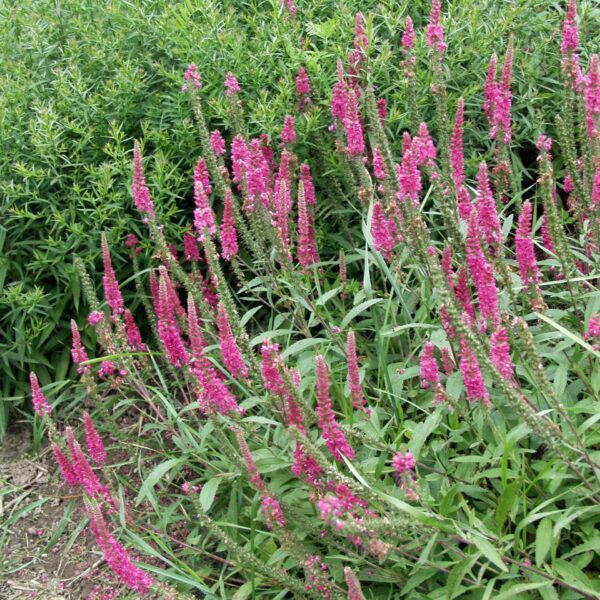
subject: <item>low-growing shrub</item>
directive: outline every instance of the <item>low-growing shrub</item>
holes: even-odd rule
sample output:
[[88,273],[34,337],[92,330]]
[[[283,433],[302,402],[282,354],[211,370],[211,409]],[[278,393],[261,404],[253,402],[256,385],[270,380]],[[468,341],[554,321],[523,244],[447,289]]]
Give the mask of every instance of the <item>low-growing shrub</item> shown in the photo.
[[[130,239],[130,259],[143,315],[127,310],[106,238],[102,239],[104,301],[99,301],[83,260],[77,263],[102,355],[91,360],[72,321],[72,357],[96,410],[83,416],[87,458],[71,427],[62,432],[34,374],[31,379],[34,408],[46,426],[65,483],[80,490],[91,531],[106,560],[121,582],[141,595],[230,597],[369,598],[598,598],[600,459],[597,419],[600,388],[600,295],[597,290],[600,205],[600,72],[597,54],[588,63],[580,57],[575,0],[570,0],[561,35],[562,111],[557,118],[558,144],[541,129],[536,139],[537,181],[527,186],[511,159],[513,42],[491,59],[483,92],[477,101],[489,123],[490,145],[474,170],[464,156],[478,157],[477,148],[465,144],[465,101],[448,102],[445,35],[439,0],[434,0],[424,34],[429,53],[436,117],[430,127],[422,120],[418,105],[410,104],[412,129],[403,131],[400,155],[390,146],[385,103],[375,93],[367,59],[370,40],[361,13],[356,16],[354,43],[345,67],[341,60],[329,107],[337,170],[327,173],[303,145],[300,133],[317,101],[302,70],[279,139],[244,136],[242,125],[229,144],[204,118],[204,86],[196,65],[187,67],[182,91],[191,101],[203,153],[193,173],[194,220],[183,246],[171,246],[143,170],[141,145],[134,146],[132,195],[153,247],[147,294],[136,240]],[[401,40],[402,84],[409,98],[416,79],[413,23],[407,18]],[[224,95],[233,123],[244,118],[237,79],[227,74]],[[125,542],[148,557],[140,567]],[[332,205],[322,202],[325,193],[339,197]],[[557,182],[556,163],[569,172]],[[295,6],[287,0],[284,7],[292,20]],[[112,531],[119,522],[123,543]]]

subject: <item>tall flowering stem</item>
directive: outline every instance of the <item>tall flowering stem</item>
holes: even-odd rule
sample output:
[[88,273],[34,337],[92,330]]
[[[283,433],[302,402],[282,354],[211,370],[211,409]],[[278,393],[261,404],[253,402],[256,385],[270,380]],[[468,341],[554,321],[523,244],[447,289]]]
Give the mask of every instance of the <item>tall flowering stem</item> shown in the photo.
[[112,265],[111,256],[106,237],[103,234],[101,239],[102,257],[104,269],[103,282],[105,298],[107,303],[113,312],[113,319],[122,313],[124,309],[124,305],[118,282]]
[[142,214],[144,222],[149,218],[154,218],[155,215],[152,201],[145,180],[143,168],[141,148],[140,144],[137,140],[134,142],[133,159],[133,176],[132,193],[136,209]]
[[356,340],[354,331],[349,331],[347,335],[346,346],[346,351],[347,369],[348,373],[347,377],[353,402],[353,407],[356,409],[365,410],[366,403],[360,382],[360,378],[356,346]]
[[218,327],[221,352],[225,366],[235,378],[244,378],[248,377],[248,369],[242,357],[239,349],[232,332],[227,311],[223,303],[219,301],[218,308]]
[[323,356],[319,355],[315,358],[317,374],[317,411],[319,424],[325,444],[336,461],[343,462],[342,454],[352,461],[355,453],[338,424],[333,411],[329,391],[329,381],[328,368]]
[[30,382],[32,398],[32,402],[35,413],[40,417],[51,414],[52,409],[50,405],[47,401],[42,391],[36,373],[30,373]]
[[541,310],[544,306],[539,285],[541,281],[541,274],[536,260],[532,237],[531,225],[532,213],[532,205],[528,200],[522,206],[518,222],[518,226],[515,238],[515,248],[521,282],[530,295],[535,308]]

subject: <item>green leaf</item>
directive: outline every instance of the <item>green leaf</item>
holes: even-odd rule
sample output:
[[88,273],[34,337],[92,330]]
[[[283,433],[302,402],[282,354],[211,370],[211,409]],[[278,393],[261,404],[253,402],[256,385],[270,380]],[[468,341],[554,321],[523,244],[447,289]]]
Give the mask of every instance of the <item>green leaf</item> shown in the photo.
[[343,329],[357,316],[371,306],[378,303],[382,302],[384,300],[381,298],[367,300],[363,302],[349,311],[344,318],[341,323],[340,327]]
[[415,457],[419,456],[422,447],[428,436],[436,429],[440,422],[442,417],[441,412],[437,411],[428,416],[426,420],[417,426],[413,432],[411,439],[408,445],[409,449]]
[[520,482],[513,482],[504,488],[500,497],[496,511],[496,522],[499,533],[503,528],[508,514],[512,509],[515,503],[520,487]]
[[222,479],[220,478],[212,478],[206,482],[203,486],[201,491],[199,500],[203,510],[207,512],[213,504],[216,493]]
[[474,536],[473,541],[475,545],[487,559],[494,564],[504,572],[508,572],[508,569],[498,552],[490,542],[484,538],[479,536]]
[[495,596],[494,595],[494,600],[508,600],[514,598],[518,594],[529,591],[534,590],[538,590],[543,587],[546,587],[551,584],[548,580],[547,582],[529,583],[523,583],[514,585]]
[[592,354],[598,358],[600,358],[600,352],[596,351],[591,345],[584,341],[581,337],[574,333],[568,330],[564,327],[556,322],[545,315],[536,312],[535,315],[542,320],[546,322],[560,332],[565,336],[578,344]]
[[537,529],[535,547],[535,558],[537,567],[541,567],[550,549],[552,542],[552,529],[553,525],[551,520],[547,518],[543,518]]
[[143,482],[136,500],[136,507],[147,497],[153,502],[155,501],[153,488],[164,476],[167,472],[185,460],[183,457],[181,458],[172,458],[158,465],[154,468]]

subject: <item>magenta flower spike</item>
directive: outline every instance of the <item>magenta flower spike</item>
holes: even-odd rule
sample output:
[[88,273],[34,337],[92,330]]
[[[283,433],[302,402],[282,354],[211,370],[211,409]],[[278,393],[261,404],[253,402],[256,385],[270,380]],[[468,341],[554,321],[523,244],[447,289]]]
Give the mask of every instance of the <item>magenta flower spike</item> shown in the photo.
[[501,246],[503,240],[500,220],[497,213],[495,200],[492,192],[489,180],[487,163],[480,163],[477,181],[478,185],[477,190],[477,213],[479,221],[479,227],[482,234],[488,247],[492,247],[494,251]]
[[217,130],[213,130],[210,134],[210,142],[213,153],[217,156],[223,156],[226,152],[226,145],[221,133]]
[[404,138],[403,152],[401,164],[397,168],[397,174],[399,190],[397,199],[401,202],[408,200],[412,201],[415,207],[419,207],[419,198],[422,187],[422,181],[421,174],[418,168],[417,152],[418,150],[416,140],[411,140],[410,135],[406,132]]
[[401,453],[403,452],[397,452],[392,459],[392,466],[396,472],[396,473],[401,474],[408,472],[415,469],[416,464],[416,460],[411,452]]
[[338,80],[334,86],[332,93],[331,106],[331,113],[334,120],[334,127],[336,122],[337,121],[344,123],[346,115],[348,100],[348,88],[344,76],[344,72],[341,60],[338,59],[337,66],[338,76]]
[[219,301],[218,306],[218,318],[217,320],[221,352],[224,365],[233,376],[237,378],[244,378],[248,377],[248,368],[244,362],[234,336],[232,332],[227,311],[223,303]]
[[358,361],[356,347],[356,340],[354,331],[349,331],[347,335],[346,346],[347,373],[347,379],[353,401],[353,408],[365,411],[366,403],[360,382],[360,378]]
[[303,66],[297,71],[295,82],[297,98],[297,109],[302,112],[307,109],[311,104],[310,91],[310,84],[307,72]]
[[434,48],[436,52],[443,53],[446,48],[444,41],[444,32],[443,27],[441,24],[441,0],[432,0],[431,4],[430,21],[427,27],[427,45]]
[[294,117],[290,115],[287,115],[284,120],[284,126],[281,133],[281,139],[284,144],[291,144],[295,142],[296,138],[294,119]]
[[194,172],[194,182],[201,182],[203,186],[204,190],[209,197],[212,192],[212,185],[211,187],[208,171],[205,160],[203,158],[199,158],[196,164]]
[[180,328],[176,316],[176,306],[174,302],[173,294],[169,292],[172,288],[168,273],[165,267],[161,266],[159,269],[158,303],[155,307],[157,317],[159,337],[163,345],[168,360],[173,366],[178,367],[189,363],[189,357],[184,343],[181,334]]
[[474,211],[470,216],[466,244],[467,264],[477,290],[479,298],[479,309],[482,317],[491,321],[496,326],[500,319],[497,296],[497,288],[495,282],[494,273],[491,266],[487,261],[481,247],[479,227],[477,215]]
[[143,596],[149,592],[153,584],[153,578],[134,564],[129,554],[122,544],[115,539],[109,532],[99,504],[87,501],[86,510],[88,516],[90,529],[108,565],[122,583],[128,587],[136,591]]
[[144,222],[147,222],[148,216],[153,217],[155,216],[153,205],[145,180],[142,159],[141,147],[138,141],[135,140],[133,154],[133,173],[132,194],[136,208],[143,216]]
[[385,213],[382,205],[380,201],[376,201],[373,207],[373,212],[371,224],[371,233],[373,240],[374,249],[382,254],[386,261],[389,260],[392,253],[396,245],[396,227],[393,219],[388,219]]
[[498,91],[497,76],[497,57],[494,53],[490,58],[484,89],[484,99],[483,110],[491,128],[493,125],[494,108],[496,101]]
[[434,355],[435,345],[430,342],[426,342],[423,347],[420,357],[420,379],[422,388],[426,389],[433,385],[434,386],[439,382],[440,378],[439,370],[437,361]]
[[346,439],[335,418],[330,399],[329,391],[328,368],[323,356],[319,355],[316,358],[317,380],[317,410],[319,426],[326,445],[335,460],[342,462],[342,455],[345,455],[348,459],[353,460],[355,452]]
[[133,316],[130,310],[126,309],[124,314],[125,320],[126,333],[128,344],[133,351],[146,351],[146,347],[142,340],[141,334],[136,324]]
[[471,300],[471,294],[469,288],[469,283],[467,270],[462,265],[457,272],[457,281],[454,289],[456,298],[460,303],[463,309],[467,314],[471,321],[475,321],[475,312]]
[[[202,88],[202,84],[198,68],[198,66],[193,63],[191,63],[186,70],[184,76],[185,82],[182,87],[182,92],[190,91],[194,91],[198,90]],[[192,84],[190,88],[188,84]]]
[[44,415],[48,415],[51,413],[52,409],[50,405],[47,401],[42,391],[36,374],[32,372],[30,375],[30,382],[32,397],[32,402],[35,413],[40,417]]
[[512,102],[511,85],[513,54],[512,46],[510,46],[506,54],[502,69],[500,81],[496,87],[495,92],[493,115],[493,120],[490,132],[490,139],[496,139],[502,134],[502,140],[504,144],[509,144],[511,140],[511,106]]
[[421,166],[434,167],[437,154],[436,148],[428,129],[427,123],[423,122],[419,125],[418,135],[414,139],[414,149],[417,159],[417,166]]
[[260,497],[266,524],[269,529],[273,529],[274,526],[282,527],[286,527],[286,521],[279,501],[271,495],[267,493]]
[[527,200],[522,206],[515,238],[515,249],[521,281],[524,287],[531,291],[537,287],[541,280],[541,275],[537,264],[532,237],[531,223],[532,215],[532,204]]
[[104,320],[104,313],[101,311],[92,311],[88,316],[87,320],[90,325],[95,326]]
[[300,179],[303,183],[305,200],[308,206],[316,206],[316,199],[310,166],[303,162],[300,166]]
[[401,40],[402,49],[404,53],[411,52],[414,47],[415,36],[414,25],[412,20],[410,16],[406,16],[405,25]]
[[579,35],[577,23],[577,4],[576,0],[569,0],[566,13],[562,31],[561,51],[564,59],[568,59],[570,55],[576,51],[579,46]]
[[384,180],[386,175],[385,170],[385,166],[382,154],[378,145],[373,152],[373,172],[375,176],[378,180]]
[[196,237],[186,232],[183,236],[184,251],[184,255],[187,261],[191,263],[194,262],[200,262],[201,258]]
[[597,143],[600,136],[600,59],[598,54],[593,54],[590,60],[590,66],[589,71],[585,79],[585,104],[588,134],[589,138],[592,143]]
[[465,220],[469,218],[472,208],[471,198],[464,184],[465,179],[464,168],[463,141],[464,117],[464,100],[459,98],[451,137],[450,148],[450,154],[452,175],[457,193],[458,209],[460,217]]
[[233,203],[233,198],[231,190],[227,190],[225,195],[222,221],[221,226],[221,241],[222,255],[225,260],[229,261],[233,256],[237,255],[239,249],[238,245],[237,234],[235,226],[235,221]]
[[466,391],[467,398],[469,402],[482,402],[489,407],[490,403],[489,395],[482,375],[480,369],[479,364],[472,350],[464,338],[461,338],[461,354],[460,367]]
[[210,236],[215,235],[217,230],[214,212],[209,203],[208,192],[201,178],[202,173],[196,169],[194,176],[194,198],[196,207],[194,211],[194,225],[200,241],[204,241],[204,234],[206,230]]
[[73,362],[77,367],[77,372],[81,375],[86,374],[91,372],[91,367],[88,365],[82,365],[81,363],[88,361],[89,358],[82,344],[79,330],[75,321],[71,319],[72,345],[71,353]]
[[358,106],[358,100],[354,90],[349,90],[347,94],[347,101],[345,115],[343,121],[347,138],[347,150],[353,156],[362,156],[365,150],[363,129]]
[[298,241],[297,245],[298,263],[306,269],[318,262],[319,258],[316,247],[316,243],[314,235],[314,227],[311,216],[308,210],[305,195],[299,188],[298,195]]
[[600,313],[596,313],[590,317],[586,334],[586,338],[589,339],[595,338],[600,339]]
[[511,380],[513,374],[514,368],[510,355],[510,347],[508,341],[508,335],[506,329],[503,327],[498,327],[491,336],[491,352],[490,356],[492,361],[500,373],[507,381]]
[[64,480],[69,486],[74,487],[79,486],[79,480],[70,461],[57,444],[52,443],[52,450],[57,464]]
[[225,95],[229,97],[240,93],[240,87],[238,81],[234,74],[230,72],[228,72],[225,79],[224,83],[225,91]]
[[106,460],[107,454],[103,443],[97,431],[89,414],[86,412],[83,416],[87,450],[89,455],[98,466],[102,466]]
[[65,431],[67,440],[67,444],[71,457],[71,463],[75,474],[85,493],[91,498],[95,496],[104,497],[107,495],[107,490],[100,482],[86,458],[70,427],[67,427]]
[[103,284],[106,302],[113,312],[113,318],[123,312],[124,308],[123,298],[120,292],[119,285],[112,264],[108,243],[104,235],[102,237],[101,242],[103,266],[104,267]]
[[600,163],[596,169],[592,187],[592,191],[590,205],[590,210],[595,213],[600,206]]
[[240,191],[242,188],[242,183],[249,166],[249,155],[247,143],[241,135],[236,135],[232,141],[231,154],[233,177],[233,181],[238,184]]

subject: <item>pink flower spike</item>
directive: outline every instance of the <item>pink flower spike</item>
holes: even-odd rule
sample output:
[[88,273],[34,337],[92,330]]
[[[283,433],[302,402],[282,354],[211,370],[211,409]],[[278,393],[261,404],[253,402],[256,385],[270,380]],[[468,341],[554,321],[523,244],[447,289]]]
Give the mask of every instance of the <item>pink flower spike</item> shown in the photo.
[[596,169],[592,187],[592,192],[590,204],[590,210],[595,213],[600,206],[600,163]]
[[223,303],[219,301],[218,306],[218,327],[221,352],[225,366],[232,375],[237,378],[241,377],[246,378],[248,375],[248,369],[242,358],[239,348],[232,332],[227,311]]
[[307,109],[311,104],[309,79],[306,71],[304,67],[301,67],[297,72],[295,81],[297,98],[297,109],[302,112]]
[[73,468],[73,466],[69,460],[57,444],[52,443],[52,450],[57,464],[64,480],[69,486],[74,487],[79,486],[79,480]]
[[467,264],[477,290],[479,298],[479,307],[482,317],[491,321],[496,326],[500,319],[497,296],[497,288],[495,282],[494,273],[491,266],[487,261],[481,247],[480,234],[477,214],[473,211],[469,219],[469,224],[466,243]]
[[460,367],[466,391],[468,401],[472,403],[478,401],[482,402],[489,407],[490,403],[489,395],[482,375],[480,369],[479,364],[472,350],[464,338],[461,338],[461,354]]
[[576,0],[569,0],[563,26],[562,34],[561,51],[563,55],[563,58],[567,58],[579,47],[579,36],[577,22],[577,5]]
[[124,308],[123,299],[119,289],[119,285],[112,265],[110,253],[106,237],[103,235],[101,239],[102,257],[104,270],[103,281],[104,292],[107,304],[113,310],[113,317],[123,312]]
[[590,66],[589,71],[585,79],[585,105],[588,134],[591,143],[598,143],[600,136],[600,59],[598,54],[592,54],[590,61]]
[[444,34],[443,27],[441,24],[441,0],[432,0],[431,4],[430,21],[427,27],[427,45],[434,48],[436,52],[443,53],[446,48],[444,41]]
[[490,59],[488,69],[484,90],[484,99],[483,110],[488,120],[490,127],[493,125],[493,121],[494,109],[498,92],[497,75],[496,76],[497,68],[497,58],[496,54],[493,54]]
[[400,202],[408,200],[412,201],[416,208],[419,206],[419,198],[422,187],[422,181],[421,174],[418,168],[417,151],[418,153],[418,144],[416,140],[412,141],[407,133],[404,137],[403,154],[401,163],[397,168],[398,188],[399,186],[398,198]]
[[378,115],[381,125],[381,126],[385,128],[387,117],[387,102],[385,98],[379,98],[377,101],[377,107]]
[[413,21],[410,16],[406,16],[405,25],[401,41],[402,48],[404,53],[412,51],[414,47],[415,34]]
[[100,311],[92,311],[88,316],[87,320],[90,325],[94,326],[98,324],[104,320],[104,313]]
[[134,143],[133,158],[133,175],[132,194],[136,208],[144,217],[144,222],[147,222],[147,216],[154,217],[155,215],[152,202],[149,191],[146,185],[143,168],[141,149],[140,143],[136,140]]
[[377,179],[381,180],[385,179],[386,174],[385,171],[385,166],[381,152],[379,146],[377,146],[373,154],[373,170],[374,174]]
[[221,228],[221,241],[222,255],[225,260],[229,261],[233,256],[237,255],[239,249],[235,224],[232,191],[228,189],[225,194],[224,207]]
[[353,90],[349,90],[347,97],[347,102],[345,115],[343,121],[347,137],[347,151],[353,156],[359,156],[364,154],[365,147],[364,142],[363,128],[359,112],[357,96]]
[[331,105],[331,113],[335,124],[335,121],[344,122],[346,115],[348,100],[348,87],[344,79],[342,63],[338,59],[338,80],[334,86],[332,94]]
[[184,251],[184,256],[188,262],[200,262],[201,258],[199,250],[197,241],[195,237],[189,233],[185,233],[183,237]]
[[433,141],[429,133],[426,122],[422,122],[419,126],[418,135],[414,140],[414,149],[417,159],[417,166],[424,166],[431,167],[435,166],[435,161],[437,156],[437,152]]
[[143,352],[147,350],[146,345],[143,343],[140,331],[136,324],[133,316],[130,310],[126,309],[124,314],[125,320],[126,332],[128,344],[133,351],[141,351]]
[[536,261],[531,229],[532,209],[532,204],[528,201],[522,205],[521,213],[519,217],[517,231],[515,237],[515,249],[522,285],[532,291],[532,285],[535,289],[541,280],[541,275]]
[[303,185],[304,189],[304,193],[305,199],[307,206],[312,206],[316,205],[316,199],[310,166],[306,163],[302,163],[300,167],[300,179]]
[[91,367],[88,365],[83,366],[81,363],[88,361],[89,358],[81,342],[80,334],[76,322],[71,319],[72,345],[72,349],[71,353],[73,362],[77,367],[77,372],[81,375],[90,373]]
[[107,454],[102,441],[96,429],[89,414],[85,411],[83,418],[87,449],[90,456],[98,466],[102,466],[106,460]]
[[225,91],[225,95],[230,97],[236,94],[239,94],[240,90],[239,84],[234,74],[230,72],[228,72],[225,79],[224,83]]
[[343,433],[336,421],[331,402],[329,391],[328,368],[322,355],[316,356],[317,384],[317,410],[319,426],[326,445],[335,460],[342,463],[342,453],[351,461],[354,457],[354,449],[350,446]]
[[194,182],[194,196],[196,207],[194,211],[194,225],[200,241],[204,241],[205,231],[211,236],[216,235],[216,225],[214,212],[210,206],[208,196],[204,187],[201,181],[198,180]]
[[427,341],[424,345],[423,350],[420,356],[420,374],[421,386],[424,390],[430,387],[430,386],[438,383],[440,378],[438,364],[434,354],[435,347],[433,343]]
[[42,391],[36,374],[32,372],[30,375],[30,382],[32,397],[32,402],[35,413],[40,417],[44,415],[48,415],[51,413],[52,409],[50,405],[47,401]]
[[221,156],[225,154],[226,150],[226,145],[221,133],[217,130],[213,130],[210,134],[210,142],[213,153],[217,156]]
[[158,303],[155,307],[158,323],[158,332],[168,360],[173,366],[178,367],[189,363],[189,357],[184,343],[182,338],[180,329],[176,315],[177,307],[173,293],[169,293],[172,287],[167,270],[163,265],[159,269]]
[[401,453],[403,452],[397,452],[392,459],[392,466],[397,474],[402,474],[415,469],[416,464],[416,460],[411,452]]
[[371,225],[371,234],[373,239],[373,243],[375,251],[380,252],[387,262],[388,261],[396,245],[396,238],[395,240],[396,228],[395,223],[392,219],[388,219],[385,214],[383,207],[380,201],[376,201],[373,207],[373,211]]
[[365,411],[366,403],[360,382],[360,378],[358,361],[356,347],[356,340],[354,331],[349,331],[347,335],[346,346],[347,374],[347,379],[353,401],[353,408]]
[[344,567],[344,575],[348,590],[347,596],[348,600],[364,600],[364,596],[361,587],[360,583],[354,572],[348,567]]
[[500,221],[497,213],[495,200],[491,188],[488,175],[488,168],[485,162],[480,163],[477,181],[478,185],[477,192],[477,211],[480,230],[484,237],[487,245],[492,247],[495,253],[496,249],[500,247],[502,243],[502,231]]
[[194,172],[194,182],[201,182],[203,186],[204,190],[209,197],[212,192],[212,186],[211,186],[208,172],[205,160],[201,158],[199,158],[196,164]]
[[198,66],[193,63],[191,63],[186,70],[184,77],[186,82],[190,82],[192,83],[192,88],[188,88],[187,83],[182,86],[182,91],[184,92],[188,90],[198,90],[202,88],[202,84],[198,70]]
[[144,596],[149,592],[154,582],[152,577],[136,566],[125,548],[109,532],[99,504],[86,501],[86,507],[90,528],[107,564],[123,584]]
[[298,189],[298,241],[297,246],[298,262],[303,268],[307,269],[319,260],[314,233],[314,225],[310,214],[307,207],[306,198],[303,185],[300,185]]
[[590,317],[586,334],[586,339],[596,338],[600,340],[600,313],[596,313]]
[[511,380],[513,374],[514,368],[510,355],[510,350],[507,331],[504,327],[500,327],[495,330],[491,337],[491,359],[494,364],[500,373],[507,381]]
[[286,519],[285,518],[279,502],[274,497],[267,493],[262,496],[261,501],[266,525],[269,529],[273,529],[274,526],[285,527],[286,523]]
[[68,446],[71,457],[71,464],[79,482],[87,495],[91,498],[97,495],[103,497],[107,495],[107,490],[100,482],[92,469],[75,437],[71,428],[67,427],[65,431]]
[[512,46],[509,46],[505,58],[502,69],[500,81],[495,90],[494,106],[492,124],[490,132],[490,139],[494,139],[499,138],[499,134],[502,133],[502,140],[504,144],[509,144],[511,140],[511,110],[512,98],[510,85],[511,85],[513,54]]
[[282,142],[285,144],[290,144],[294,143],[296,139],[296,135],[294,127],[294,117],[290,115],[286,115],[284,122],[284,126],[281,133]]

